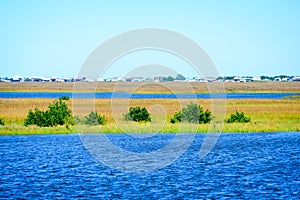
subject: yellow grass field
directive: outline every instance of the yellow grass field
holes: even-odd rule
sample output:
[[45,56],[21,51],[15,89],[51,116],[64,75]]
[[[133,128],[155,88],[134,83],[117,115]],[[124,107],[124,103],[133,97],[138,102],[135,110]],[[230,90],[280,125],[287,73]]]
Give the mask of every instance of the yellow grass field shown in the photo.
[[[37,107],[42,110],[48,109],[46,108],[54,99],[5,99],[0,99],[0,117],[4,119],[6,126],[0,126],[0,134],[16,134],[47,133],[93,132],[115,133],[126,132],[179,132],[207,132],[209,125],[181,124],[171,124],[169,121],[173,114],[181,109],[181,105],[184,106],[192,101],[188,99],[183,99],[180,104],[177,99],[131,99],[128,103],[123,99],[118,100],[104,99],[95,99],[95,110],[106,117],[107,123],[103,126],[88,127],[81,125],[75,125],[69,131],[64,127],[47,128],[31,127],[24,127],[23,123],[29,109],[33,109]],[[226,99],[226,118],[235,111],[243,111],[246,115],[251,117],[251,123],[234,123],[230,124],[224,123],[223,132],[265,132],[288,131],[300,131],[300,103],[299,99],[282,99],[278,100],[258,99]],[[142,106],[147,108],[151,114],[152,118],[152,123],[136,123],[123,120],[123,115],[128,110],[128,106]],[[90,106],[81,105],[75,108],[76,112],[73,113],[82,117],[90,111]],[[198,103],[205,109],[211,109],[211,99],[198,99]],[[72,108],[72,100],[66,101],[70,108]]]
[[134,92],[141,93],[171,93],[170,88],[174,88],[177,93],[186,93],[187,86],[191,87],[196,93],[209,93],[208,86],[213,86],[223,84],[225,91],[234,93],[239,92],[281,92],[300,93],[300,82],[261,82],[239,83],[234,83],[230,82],[226,83],[207,83],[185,82],[166,82],[162,83],[142,82],[138,83],[120,82],[110,82],[88,83],[90,82],[82,83],[36,83],[32,82],[16,83],[10,83],[0,82],[0,91],[31,91],[36,92],[40,91],[49,92],[73,92],[74,85],[78,84],[82,87],[88,88],[95,85],[95,89],[100,92],[123,91],[132,91],[138,89]]

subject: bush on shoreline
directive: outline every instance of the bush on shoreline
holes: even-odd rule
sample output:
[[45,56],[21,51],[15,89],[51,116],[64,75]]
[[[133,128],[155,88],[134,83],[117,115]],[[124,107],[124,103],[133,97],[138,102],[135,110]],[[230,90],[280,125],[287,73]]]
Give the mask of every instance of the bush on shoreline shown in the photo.
[[3,118],[0,118],[0,125],[4,126],[5,125],[4,120]]
[[190,104],[183,108],[182,111],[176,112],[173,116],[170,121],[172,123],[181,122],[181,121],[185,122],[194,123],[204,124],[209,123],[212,119],[213,117],[210,111],[207,110],[205,111],[204,112],[202,107],[197,105],[197,104],[190,103]]
[[58,99],[65,100],[70,100],[70,97],[68,96],[63,96]]
[[91,126],[102,125],[104,125],[106,122],[105,115],[101,115],[96,111],[94,111],[90,113],[82,119],[78,116],[74,116],[75,125],[76,124],[83,124]]
[[37,108],[35,108],[33,112],[31,109],[30,109],[26,118],[25,117],[24,125],[27,126],[32,125],[36,125],[40,127],[47,127],[61,125],[66,125],[68,129],[69,125],[74,125],[74,121],[73,119],[71,110],[68,108],[67,104],[60,99],[58,101],[56,100],[51,104],[49,104],[48,109],[49,110],[43,111],[42,111]]
[[129,108],[129,112],[125,114],[124,115],[125,120],[130,121],[143,122],[141,121],[147,122],[151,122],[151,119],[150,114],[145,107],[140,108],[142,107],[136,106],[138,107],[131,107]]
[[105,123],[105,118],[104,114],[102,117],[100,114],[99,115],[97,111],[93,112],[92,112],[84,118],[84,124],[92,126],[99,125],[104,125]]
[[245,112],[240,112],[236,111],[235,113],[231,114],[231,116],[225,121],[228,123],[232,123],[236,122],[241,123],[246,123],[250,122],[250,117],[246,117],[244,113]]

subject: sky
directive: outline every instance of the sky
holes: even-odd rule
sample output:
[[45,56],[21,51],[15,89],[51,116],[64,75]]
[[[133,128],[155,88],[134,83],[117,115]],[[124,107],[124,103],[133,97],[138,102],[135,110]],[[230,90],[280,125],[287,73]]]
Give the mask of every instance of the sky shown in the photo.
[[[28,76],[63,77],[73,77],[77,75],[84,62],[93,51],[104,42],[117,35],[132,30],[144,28],[155,28],[171,30],[187,36],[202,47],[214,63],[220,75],[225,76],[235,75],[246,76],[268,75],[272,76],[282,74],[291,75],[300,75],[300,0],[246,0],[242,1],[238,0],[185,1],[157,0],[146,1],[130,0],[126,1],[118,0],[103,1],[94,0],[79,1],[59,0],[29,0],[25,1],[9,0],[0,0],[0,77],[11,77],[15,75]],[[166,52],[152,51],[141,51],[124,56],[112,64],[103,75],[109,77],[122,76],[141,66],[146,66],[150,64],[164,65],[188,77],[194,77],[198,75],[194,68],[183,60]]]

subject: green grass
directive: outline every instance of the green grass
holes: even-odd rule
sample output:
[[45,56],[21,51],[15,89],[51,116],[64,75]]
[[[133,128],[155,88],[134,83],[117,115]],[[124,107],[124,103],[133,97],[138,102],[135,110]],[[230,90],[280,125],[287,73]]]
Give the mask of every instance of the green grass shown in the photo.
[[281,98],[283,99],[299,99],[300,101],[300,96],[298,95],[294,95],[296,96],[287,96]]
[[[16,135],[39,134],[58,134],[81,133],[147,133],[203,133],[212,132],[209,130],[215,130],[209,128],[210,124],[199,124],[182,123],[172,124],[167,122],[162,126],[159,122],[149,123],[142,123],[130,122],[126,121],[127,125],[125,126],[121,124],[117,125],[113,123],[108,124],[104,125],[93,126],[83,125],[76,125],[68,129],[63,126],[53,127],[41,127],[31,126],[27,127],[20,125],[10,125],[0,126],[0,135]],[[224,123],[223,126],[222,132],[227,133],[238,133],[261,132],[269,132],[292,131],[300,131],[300,119],[296,120],[292,120],[288,122],[286,121],[279,123],[274,120],[267,123],[263,120],[259,121],[255,120],[249,123]]]
[[73,133],[73,129],[66,129],[66,128],[62,126],[54,127],[40,127],[34,126],[26,127],[22,125],[7,125],[3,126],[0,126],[0,135],[22,135],[41,134],[66,134]]

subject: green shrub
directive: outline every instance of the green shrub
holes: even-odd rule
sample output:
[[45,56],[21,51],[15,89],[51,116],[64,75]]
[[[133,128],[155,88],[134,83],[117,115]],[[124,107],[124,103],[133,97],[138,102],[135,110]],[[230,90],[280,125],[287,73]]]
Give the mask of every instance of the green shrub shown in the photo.
[[142,108],[138,106],[136,107],[131,107],[129,108],[129,112],[124,115],[125,120],[127,120],[139,122],[143,121],[146,122],[150,122],[151,120],[150,114],[149,113],[145,107]]
[[3,118],[0,118],[0,125],[5,125]]
[[78,116],[74,116],[74,123],[77,124],[82,124],[85,122]]
[[175,113],[171,119],[170,122],[172,123],[181,122],[181,116],[182,116],[181,112],[175,112]]
[[[105,123],[105,117],[100,115],[99,115],[97,111],[93,112],[92,112],[84,118],[84,119],[83,123],[91,126],[96,125],[104,125]],[[77,120],[79,119],[80,121],[79,117]]]
[[56,99],[52,104],[49,104],[48,109],[49,110],[43,111],[42,111],[37,108],[35,108],[33,112],[31,109],[30,109],[24,123],[25,126],[32,125],[36,125],[42,127],[47,127],[51,126],[64,125],[67,121],[68,125],[74,124],[72,122],[72,114],[71,110],[67,107],[66,103],[62,102],[61,98],[57,101]]
[[58,99],[65,100],[70,100],[70,97],[68,96],[63,96]]
[[75,125],[75,120],[73,116],[69,116],[70,117],[66,117],[64,120],[64,124],[65,124],[67,129],[71,128],[69,127]]
[[177,111],[171,119],[170,122],[173,123],[184,121],[185,122],[196,123],[203,124],[208,123],[212,120],[212,116],[211,112],[207,110],[205,111],[202,110],[204,109],[196,104],[194,104],[190,103],[190,104],[183,108],[182,111],[178,112]]
[[24,122],[25,127],[26,126],[31,125],[44,126],[46,123],[45,116],[44,112],[40,110],[37,108],[35,108],[33,112],[31,109],[30,109],[26,118]]
[[250,117],[246,117],[244,113],[245,112],[240,112],[236,111],[235,113],[231,114],[231,116],[225,121],[228,123],[232,123],[236,122],[241,123],[245,123],[250,122]]

